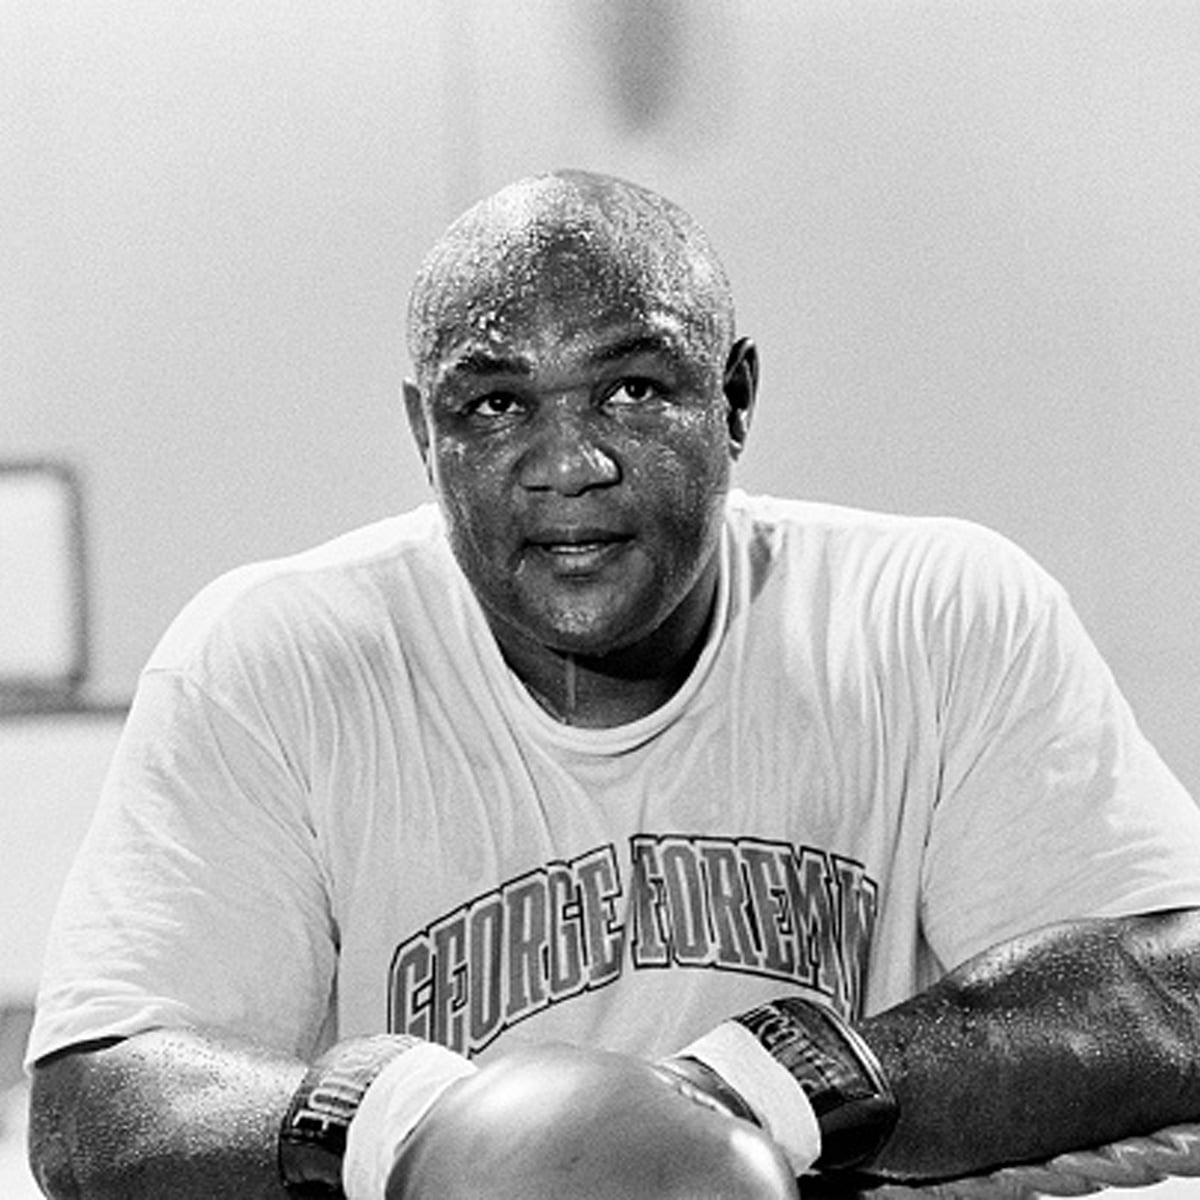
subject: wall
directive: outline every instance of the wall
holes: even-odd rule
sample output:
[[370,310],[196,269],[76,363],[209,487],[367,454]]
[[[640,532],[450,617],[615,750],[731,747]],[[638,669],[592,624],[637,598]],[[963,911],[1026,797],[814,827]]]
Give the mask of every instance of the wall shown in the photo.
[[517,0],[349,3],[5,0],[0,6],[0,170],[0,454],[60,452],[80,461],[89,487],[97,692],[122,696],[170,615],[207,578],[236,562],[292,549],[426,496],[396,398],[405,362],[399,335],[407,282],[423,250],[447,219],[479,193],[527,171],[570,162],[632,175],[675,195],[707,223],[724,251],[766,366],[759,428],[739,478],[744,485],[865,505],[972,516],[1015,536],[1064,579],[1168,760],[1200,789],[1194,714],[1200,695],[1196,467],[1200,300],[1200,10],[1191,2],[979,0]]

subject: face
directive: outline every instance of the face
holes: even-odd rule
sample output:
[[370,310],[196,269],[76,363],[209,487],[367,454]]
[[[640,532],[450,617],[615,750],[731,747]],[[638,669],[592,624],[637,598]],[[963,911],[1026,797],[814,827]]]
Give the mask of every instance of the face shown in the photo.
[[518,637],[562,653],[597,656],[635,646],[650,637],[682,607],[711,602],[723,502],[753,389],[753,364],[715,352],[671,298],[602,286],[598,272],[545,263],[535,293],[515,297],[485,286],[462,305],[453,331],[406,397],[414,433],[447,519],[453,549],[500,639]]

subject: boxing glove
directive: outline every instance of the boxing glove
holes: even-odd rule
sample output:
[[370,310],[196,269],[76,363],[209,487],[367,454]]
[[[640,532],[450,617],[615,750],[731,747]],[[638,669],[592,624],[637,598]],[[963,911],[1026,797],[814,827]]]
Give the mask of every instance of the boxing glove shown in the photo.
[[679,1086],[723,1111],[756,1123],[772,1135],[797,1177],[809,1171],[861,1171],[867,1169],[886,1143],[898,1119],[898,1105],[879,1061],[859,1034],[829,1006],[791,995],[733,1017],[659,1065],[661,1070],[678,1078]]
[[624,1055],[554,1046],[512,1053],[448,1087],[401,1145],[387,1185],[386,1200],[794,1200],[798,1197],[794,1175],[765,1132],[706,1103],[699,1103],[652,1065]]
[[312,1064],[286,1108],[279,1131],[278,1160],[280,1180],[287,1194],[299,1200],[381,1200],[398,1147],[447,1088],[477,1070],[466,1058],[439,1045],[410,1036],[379,1034],[346,1039],[332,1046]]

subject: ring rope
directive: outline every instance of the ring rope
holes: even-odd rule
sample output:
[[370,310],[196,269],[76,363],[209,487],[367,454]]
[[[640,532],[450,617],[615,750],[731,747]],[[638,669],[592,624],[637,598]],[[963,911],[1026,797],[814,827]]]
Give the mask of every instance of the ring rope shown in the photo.
[[1128,1188],[1153,1185],[1173,1176],[1200,1177],[1200,1123],[1169,1126],[1151,1135],[1124,1139],[1099,1148],[1065,1153],[1043,1163],[1006,1167],[987,1174],[920,1186],[888,1184],[870,1193],[876,1200],[1033,1200],[1040,1196],[1078,1196],[1092,1194],[1106,1187]]

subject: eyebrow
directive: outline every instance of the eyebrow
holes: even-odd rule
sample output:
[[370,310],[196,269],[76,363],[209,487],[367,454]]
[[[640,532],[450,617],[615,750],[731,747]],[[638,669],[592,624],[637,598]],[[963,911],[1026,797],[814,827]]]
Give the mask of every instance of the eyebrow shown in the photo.
[[[588,365],[602,365],[645,354],[665,354],[673,359],[681,358],[681,351],[674,338],[662,333],[636,333],[601,346],[586,356]],[[527,359],[517,356],[494,355],[483,349],[473,349],[465,352],[448,365],[442,373],[443,378],[467,376],[486,377],[506,375],[515,376],[528,376],[533,374],[533,367]]]
[[461,355],[445,369],[444,374],[448,376],[467,374],[486,376],[506,374],[517,375],[528,375],[532,373],[531,365],[522,358],[496,356],[481,350],[474,350]]
[[603,346],[587,357],[588,361],[594,363],[606,363],[643,354],[655,354],[664,353],[673,358],[679,357],[680,351],[674,339],[660,333],[639,333]]

